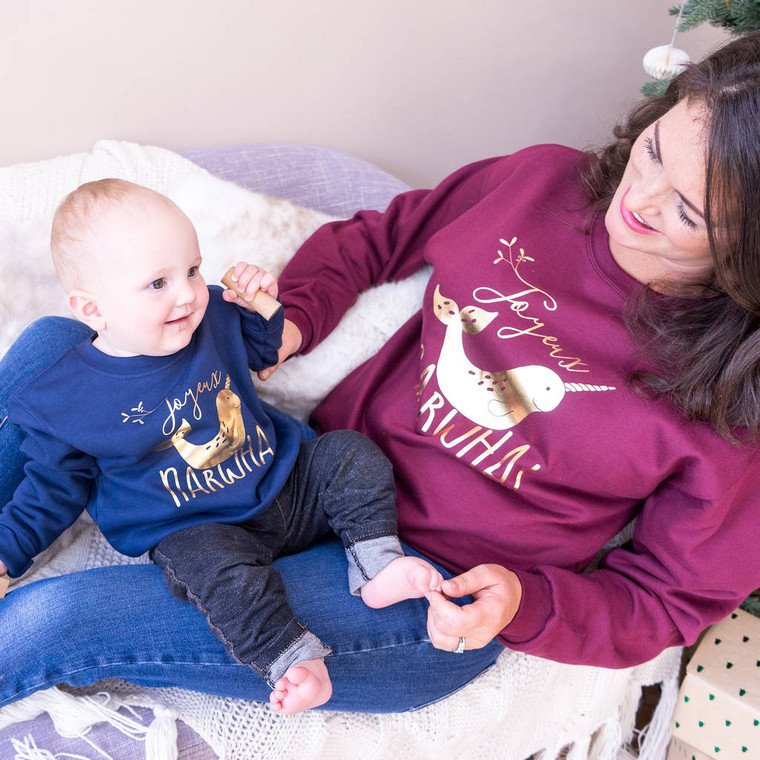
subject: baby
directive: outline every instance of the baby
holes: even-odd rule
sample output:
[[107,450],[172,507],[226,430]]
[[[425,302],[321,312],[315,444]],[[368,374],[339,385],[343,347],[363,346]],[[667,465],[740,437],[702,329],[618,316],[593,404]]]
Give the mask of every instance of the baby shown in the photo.
[[53,259],[73,312],[95,334],[37,375],[12,401],[9,419],[25,428],[26,477],[0,515],[0,574],[20,575],[43,550],[87,508],[112,546],[133,557],[149,551],[175,595],[196,605],[233,658],[263,674],[271,688],[270,707],[288,715],[326,703],[333,691],[324,658],[331,650],[296,620],[288,604],[281,578],[270,562],[279,555],[300,551],[331,529],[341,538],[347,554],[349,589],[371,607],[382,607],[438,589],[442,578],[430,563],[403,554],[396,530],[395,491],[391,466],[379,450],[360,434],[345,430],[316,437],[307,427],[259,400],[249,374],[276,364],[284,320],[281,309],[268,321],[250,310],[249,302],[260,289],[277,298],[277,282],[272,274],[242,261],[234,269],[232,290],[206,285],[200,272],[201,258],[196,233],[185,213],[160,193],[122,180],[109,179],[85,184],[65,198],[54,218],[51,242]]

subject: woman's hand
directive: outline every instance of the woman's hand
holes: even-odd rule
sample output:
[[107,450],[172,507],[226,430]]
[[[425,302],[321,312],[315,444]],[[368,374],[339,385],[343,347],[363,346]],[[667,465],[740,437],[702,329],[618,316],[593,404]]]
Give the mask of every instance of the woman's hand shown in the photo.
[[[441,592],[432,592],[426,595],[429,602],[427,629],[431,642],[436,648],[451,651],[457,647],[461,638],[465,638],[465,649],[474,649],[484,647],[512,620],[518,609],[522,595],[522,587],[516,574],[499,565],[493,564],[479,565],[460,575],[442,582]],[[470,594],[476,601],[461,607],[449,601],[448,597],[462,597]]]
[[302,342],[302,336],[299,329],[294,323],[285,318],[284,322],[282,338],[282,344],[278,352],[278,361],[276,365],[257,372],[259,379],[263,381],[269,378],[284,361],[290,356],[298,351]]

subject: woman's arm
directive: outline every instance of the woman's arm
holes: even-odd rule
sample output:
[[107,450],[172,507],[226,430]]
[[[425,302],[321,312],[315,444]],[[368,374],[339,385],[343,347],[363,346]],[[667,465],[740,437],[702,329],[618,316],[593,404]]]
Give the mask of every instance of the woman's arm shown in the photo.
[[[362,211],[349,220],[330,223],[317,230],[296,253],[283,272],[279,282],[282,301],[286,309],[286,316],[297,328],[301,336],[300,353],[307,353],[331,332],[362,291],[381,283],[403,279],[427,264],[426,247],[432,236],[478,202],[488,190],[490,169],[498,159],[491,159],[467,166],[454,173],[433,190],[414,190],[396,197],[385,212]],[[503,171],[498,179],[504,180]]]
[[650,496],[638,518],[631,545],[611,550],[593,573],[575,572],[571,569],[541,565],[514,573],[498,565],[480,565],[446,582],[442,589],[447,597],[474,596],[474,603],[460,607],[440,595],[431,595],[428,628],[433,645],[451,651],[464,636],[467,648],[477,648],[494,636],[513,649],[563,662],[624,668],[645,661],[669,646],[691,645],[706,627],[728,615],[760,584],[760,561],[752,544],[760,527],[754,495],[760,487],[760,462],[750,456],[736,461],[739,476],[720,497],[710,501],[700,500],[667,483]]
[[638,517],[630,545],[610,550],[593,572],[585,573],[557,567],[540,567],[518,573],[524,591],[520,612],[498,637],[511,648],[564,662],[624,668],[646,661],[670,646],[692,645],[703,630],[732,612],[760,583],[760,559],[755,546],[760,524],[755,495],[760,487],[760,461],[755,457],[737,457],[735,464],[740,476],[721,496],[709,501],[701,500],[667,483],[650,496]]

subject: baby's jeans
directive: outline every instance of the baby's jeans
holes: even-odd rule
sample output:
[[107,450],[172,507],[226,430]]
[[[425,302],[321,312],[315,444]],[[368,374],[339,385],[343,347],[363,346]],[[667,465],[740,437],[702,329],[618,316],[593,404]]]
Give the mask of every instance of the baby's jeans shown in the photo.
[[361,585],[403,552],[397,536],[394,480],[391,465],[379,449],[365,437],[352,431],[335,431],[303,443],[293,471],[280,494],[263,514],[240,524],[206,523],[182,529],[162,540],[151,552],[152,559],[160,566],[175,597],[192,602],[205,616],[209,625],[234,659],[262,674],[271,687],[295,663],[327,656],[331,650],[295,618],[287,601],[285,588],[279,573],[271,565],[276,557],[302,551],[331,530],[341,538],[348,560],[348,586],[355,595]]

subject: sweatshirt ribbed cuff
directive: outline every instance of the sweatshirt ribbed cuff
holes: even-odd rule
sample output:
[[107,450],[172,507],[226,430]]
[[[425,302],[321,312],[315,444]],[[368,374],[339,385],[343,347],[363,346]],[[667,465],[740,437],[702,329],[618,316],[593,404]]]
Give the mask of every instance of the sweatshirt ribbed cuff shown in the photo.
[[544,577],[536,574],[523,571],[514,571],[520,581],[522,588],[522,594],[519,608],[512,621],[499,633],[499,638],[506,644],[522,645],[534,639],[542,633],[552,613],[552,598],[551,587]]
[[5,564],[8,569],[8,574],[14,578],[18,578],[31,567],[33,559],[29,555],[22,545],[13,531],[4,526],[0,525],[0,559]]

